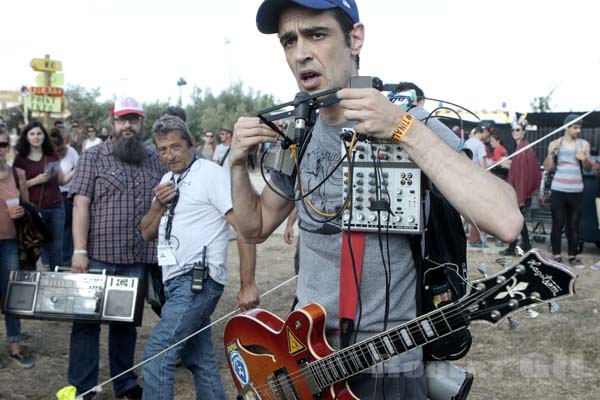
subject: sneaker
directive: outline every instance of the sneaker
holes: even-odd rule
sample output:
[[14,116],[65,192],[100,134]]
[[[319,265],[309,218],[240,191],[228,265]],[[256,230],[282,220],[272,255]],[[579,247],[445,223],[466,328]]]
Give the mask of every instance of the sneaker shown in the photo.
[[140,400],[142,399],[143,389],[138,385],[136,385],[128,390],[123,394],[117,397],[128,400]]
[[537,317],[539,316],[539,312],[536,311],[530,308],[529,307],[526,311],[526,318],[532,319]]
[[597,262],[590,267],[591,269],[596,270],[600,270],[600,261]]
[[516,249],[507,248],[500,251],[499,252],[500,255],[505,256],[517,256],[517,254]]
[[553,301],[552,301],[548,303],[549,311],[550,313],[554,313],[558,312],[559,308],[559,304]]
[[585,268],[585,266],[581,260],[577,258],[573,257],[568,259],[570,260],[569,261],[570,265],[579,269],[581,269]]
[[482,249],[486,247],[482,241],[474,243],[469,243],[468,247],[472,249]]
[[34,362],[31,357],[30,357],[23,352],[24,351],[19,351],[19,352],[15,354],[9,353],[9,358],[16,363],[19,367],[24,368],[30,368],[34,366]]

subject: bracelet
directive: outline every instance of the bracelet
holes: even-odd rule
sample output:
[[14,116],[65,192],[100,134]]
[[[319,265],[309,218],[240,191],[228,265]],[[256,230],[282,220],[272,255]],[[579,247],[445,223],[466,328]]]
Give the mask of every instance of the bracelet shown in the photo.
[[73,254],[87,254],[87,251],[85,250],[75,250],[74,249]]
[[402,118],[394,130],[392,134],[391,140],[396,144],[400,143],[403,137],[411,127],[413,123],[415,118],[410,114],[406,113]]

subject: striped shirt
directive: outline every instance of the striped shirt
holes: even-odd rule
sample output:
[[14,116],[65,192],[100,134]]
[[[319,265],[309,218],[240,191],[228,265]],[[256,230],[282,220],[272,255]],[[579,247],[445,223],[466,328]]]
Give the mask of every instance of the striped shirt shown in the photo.
[[[556,171],[551,186],[551,190],[553,190],[568,193],[578,193],[584,190],[583,180],[581,170],[581,165],[579,161],[576,157],[576,151],[566,148],[561,141],[557,158],[557,162]],[[577,149],[581,148],[581,144],[579,139],[577,139],[576,144]]]
[[157,263],[156,241],[145,241],[141,234],[140,225],[142,218],[149,209],[154,195],[153,190],[159,183],[162,175],[166,172],[157,154],[148,152],[148,157],[139,165],[127,164],[112,156],[112,143],[108,140],[83,152],[79,160],[71,189],[72,195],[78,194],[91,198],[90,211],[90,225],[88,233],[88,256],[99,261],[118,264]]

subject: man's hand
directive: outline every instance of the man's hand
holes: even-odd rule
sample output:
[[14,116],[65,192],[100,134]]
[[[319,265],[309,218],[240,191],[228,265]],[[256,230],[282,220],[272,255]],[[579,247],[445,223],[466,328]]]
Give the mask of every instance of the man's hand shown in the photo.
[[559,140],[555,140],[550,143],[548,147],[548,153],[549,155],[553,155],[558,152],[560,146],[560,142]]
[[337,92],[337,97],[341,100],[340,104],[344,112],[345,119],[358,122],[354,128],[357,133],[364,134],[379,139],[386,140],[390,140],[393,132],[405,113],[401,108],[391,102],[379,91],[375,89],[343,89]]
[[245,166],[248,155],[254,146],[267,142],[274,143],[279,136],[277,132],[273,131],[270,127],[262,123],[258,117],[240,117],[234,126],[234,130],[229,157],[230,166],[241,165]]
[[576,158],[577,159],[581,161],[586,161],[584,160],[588,159],[587,151],[584,149],[577,149],[575,154]]
[[155,195],[158,202],[161,206],[165,206],[176,196],[177,190],[175,186],[171,181],[167,181],[157,186],[154,190]]
[[72,257],[71,264],[71,268],[72,272],[77,273],[86,273],[88,270],[89,264],[89,260],[86,254],[74,254]]
[[293,244],[294,234],[294,225],[288,223],[285,229],[283,236],[285,243],[289,245]]
[[257,307],[260,303],[260,299],[258,293],[258,289],[254,283],[251,285],[242,285],[238,294],[236,308],[239,307],[242,312],[244,312]]

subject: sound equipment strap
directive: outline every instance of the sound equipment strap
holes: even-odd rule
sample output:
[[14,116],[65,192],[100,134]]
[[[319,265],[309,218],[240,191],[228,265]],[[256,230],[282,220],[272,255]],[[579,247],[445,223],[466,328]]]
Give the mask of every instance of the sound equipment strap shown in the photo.
[[349,345],[351,335],[353,331],[361,277],[365,240],[365,232],[351,232],[344,230],[342,236],[342,247],[340,265],[340,282],[339,305],[339,319],[340,339],[341,347],[344,348]]

